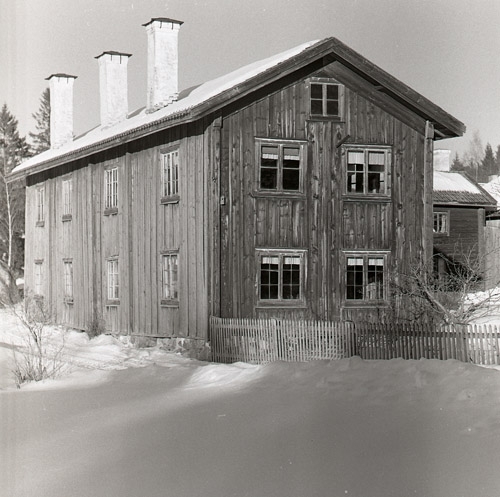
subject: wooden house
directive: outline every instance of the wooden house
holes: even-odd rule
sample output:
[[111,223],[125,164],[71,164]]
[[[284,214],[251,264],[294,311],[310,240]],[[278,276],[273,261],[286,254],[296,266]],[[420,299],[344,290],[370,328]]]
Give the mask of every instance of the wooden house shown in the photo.
[[[487,238],[487,220],[497,209],[497,200],[479,184],[464,173],[449,170],[449,160],[435,160],[433,195],[433,220],[435,267],[437,274],[446,274],[459,267],[475,270],[483,277],[486,268]],[[446,151],[436,151],[436,155],[443,155]]]
[[388,275],[406,270],[413,260],[432,254],[432,178],[433,141],[463,135],[464,124],[333,37],[307,43],[193,88],[177,92],[177,46],[180,21],[157,17],[145,25],[148,33],[148,91],[146,108],[129,114],[126,105],[126,63],[130,55],[107,51],[98,57],[101,74],[101,126],[72,141],[71,104],[74,76],[60,74],[50,77],[53,112],[53,148],[23,163],[13,173],[12,180],[25,176],[27,185],[25,282],[30,291],[49,304],[57,322],[84,329],[100,315],[109,331],[133,336],[180,337],[207,340],[209,317],[289,317],[321,320],[369,318],[380,315],[388,305]]

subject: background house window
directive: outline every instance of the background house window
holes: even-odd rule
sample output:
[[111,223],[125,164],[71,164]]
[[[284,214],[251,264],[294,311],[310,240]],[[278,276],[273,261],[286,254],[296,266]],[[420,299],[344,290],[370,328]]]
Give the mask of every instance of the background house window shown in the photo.
[[63,220],[70,220],[72,217],[72,208],[73,186],[72,179],[67,179],[62,181],[62,190],[63,212]]
[[269,253],[261,253],[259,256],[259,299],[263,301],[296,301],[303,299],[304,289],[304,253],[277,253],[273,251]]
[[357,149],[347,149],[346,158],[346,169],[347,173],[346,190],[347,193],[361,194],[374,194],[383,195],[387,194],[387,174],[390,160],[389,149]]
[[34,285],[33,289],[35,296],[41,296],[43,293],[43,260],[36,260],[34,263],[34,276],[33,281]]
[[300,143],[276,143],[278,142],[265,143],[259,142],[258,155],[260,159],[259,176],[259,190],[279,192],[300,192],[302,188],[303,161],[305,145]]
[[371,301],[385,299],[385,270],[386,264],[384,255],[364,254],[362,255],[349,255],[346,259],[346,300]]
[[44,225],[45,215],[45,189],[46,188],[42,187],[36,190],[37,206],[37,220],[36,224],[39,226],[43,226]]
[[433,212],[433,229],[434,233],[439,234],[449,234],[449,212]]
[[170,253],[162,255],[162,301],[178,301],[178,253]]
[[161,154],[161,195],[162,199],[167,199],[170,197],[177,197],[179,194],[179,161],[178,150],[174,150],[166,153]]
[[105,209],[116,209],[118,206],[118,169],[116,166],[115,168],[107,169],[105,171]]
[[108,300],[119,300],[119,272],[118,259],[114,258],[107,261],[107,296]]
[[64,297],[65,301],[73,301],[73,265],[72,261],[66,260],[64,262]]
[[341,117],[341,93],[339,84],[330,82],[311,82],[310,87],[310,111],[312,116],[329,117]]

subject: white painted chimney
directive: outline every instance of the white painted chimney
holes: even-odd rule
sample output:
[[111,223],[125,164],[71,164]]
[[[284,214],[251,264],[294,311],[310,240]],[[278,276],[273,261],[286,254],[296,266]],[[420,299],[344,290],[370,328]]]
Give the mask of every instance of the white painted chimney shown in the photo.
[[178,99],[178,35],[180,27],[184,22],[166,18],[154,18],[142,26],[146,27],[148,37],[147,100],[147,112],[152,112],[173,102]]
[[450,160],[451,154],[451,150],[445,149],[435,149],[433,153],[433,157],[434,169],[436,171],[440,171],[449,172],[451,164]]
[[49,81],[51,110],[50,113],[50,131],[51,149],[59,148],[73,140],[73,84],[76,76],[64,74],[54,74],[45,79]]
[[126,119],[128,112],[128,101],[127,68],[128,60],[131,54],[122,53],[113,51],[107,51],[96,57],[99,65],[100,99],[100,111],[101,127],[108,127]]

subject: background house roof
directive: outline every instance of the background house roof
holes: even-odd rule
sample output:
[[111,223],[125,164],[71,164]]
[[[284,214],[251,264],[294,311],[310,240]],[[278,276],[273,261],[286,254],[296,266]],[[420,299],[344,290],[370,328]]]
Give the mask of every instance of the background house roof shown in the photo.
[[336,60],[345,65],[372,84],[375,91],[379,91],[386,94],[424,119],[433,122],[437,134],[435,138],[448,138],[462,135],[465,131],[465,125],[428,100],[357,53],[335,38],[327,38],[323,40],[307,42],[289,50],[246,66],[196,87],[189,92],[181,92],[178,100],[154,112],[148,113],[144,109],[130,113],[127,119],[107,128],[97,127],[82,135],[71,142],[57,149],[51,149],[27,160],[14,169],[9,180],[12,180],[42,171],[92,154],[104,149],[133,140],[171,126],[191,121],[216,110],[306,65],[328,56],[327,63]]
[[490,194],[476,182],[463,173],[459,172],[434,171],[433,202],[435,204],[457,205],[470,206],[479,206],[488,207],[496,209],[497,203],[494,197]]

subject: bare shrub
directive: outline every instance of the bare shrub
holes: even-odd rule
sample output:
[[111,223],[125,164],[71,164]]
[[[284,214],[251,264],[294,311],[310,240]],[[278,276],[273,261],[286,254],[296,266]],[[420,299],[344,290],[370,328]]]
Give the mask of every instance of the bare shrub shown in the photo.
[[86,332],[90,339],[91,339],[103,334],[105,331],[105,322],[101,315],[97,314],[94,314],[89,322],[87,326]]

